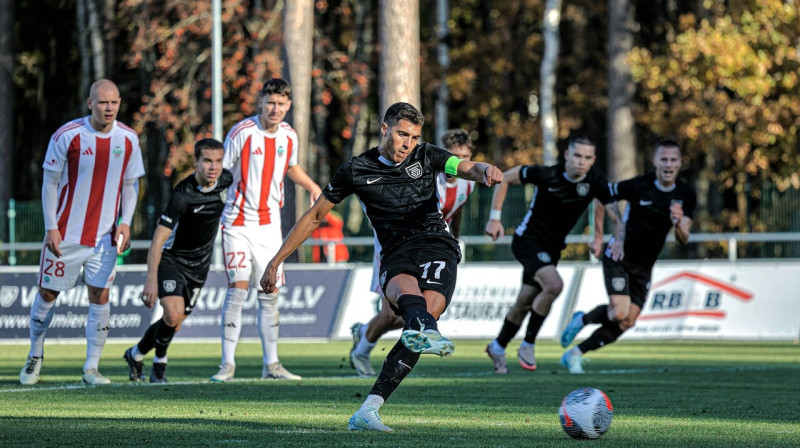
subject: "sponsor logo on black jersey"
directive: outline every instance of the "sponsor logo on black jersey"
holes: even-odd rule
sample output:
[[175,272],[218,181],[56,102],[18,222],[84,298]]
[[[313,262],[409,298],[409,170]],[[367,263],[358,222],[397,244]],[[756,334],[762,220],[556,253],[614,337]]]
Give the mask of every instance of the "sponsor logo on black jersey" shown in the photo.
[[416,179],[422,176],[423,172],[420,162],[415,162],[415,163],[407,167],[406,170],[407,174],[412,178]]
[[590,189],[590,184],[588,183],[578,183],[576,187],[577,192],[579,196],[585,196],[589,193]]

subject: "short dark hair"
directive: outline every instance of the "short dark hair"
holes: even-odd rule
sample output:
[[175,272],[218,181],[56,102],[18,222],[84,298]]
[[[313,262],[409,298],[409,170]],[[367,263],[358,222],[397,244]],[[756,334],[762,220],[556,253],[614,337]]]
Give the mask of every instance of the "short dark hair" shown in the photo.
[[273,78],[265,82],[260,92],[261,96],[267,96],[273,94],[278,94],[286,96],[290,101],[292,97],[291,87],[290,84],[286,81],[280,78]]
[[194,155],[196,160],[199,160],[202,156],[202,151],[208,149],[215,149],[224,150],[224,145],[217,140],[212,138],[205,138],[195,143]]
[[396,126],[398,122],[403,119],[407,120],[415,125],[422,126],[424,123],[424,117],[421,112],[409,103],[402,102],[398,102],[393,104],[389,107],[384,115],[383,122],[387,124],[390,127]]
[[442,136],[442,145],[447,149],[449,149],[458,146],[466,146],[472,150],[473,148],[473,144],[468,132],[462,129],[450,129],[445,132]]
[[663,139],[659,140],[655,147],[655,151],[656,151],[661,147],[673,147],[677,148],[679,152],[682,152],[681,148],[677,141],[671,139],[665,138],[667,139]]
[[582,133],[573,134],[569,139],[568,149],[572,148],[576,145],[579,144],[596,147],[596,145],[592,139],[587,135]]

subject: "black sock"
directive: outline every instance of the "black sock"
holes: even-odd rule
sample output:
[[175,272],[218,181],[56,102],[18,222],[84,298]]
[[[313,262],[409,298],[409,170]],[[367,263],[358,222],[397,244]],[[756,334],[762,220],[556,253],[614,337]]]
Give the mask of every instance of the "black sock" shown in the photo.
[[496,339],[499,345],[504,348],[507,347],[508,343],[514,338],[521,327],[521,325],[515,324],[506,318],[505,317],[503,325]]
[[537,313],[532,309],[530,315],[525,337],[524,336],[524,341],[530,344],[534,344],[543,323],[547,316],[542,316]]
[[146,354],[155,347],[155,329],[156,323],[150,325],[147,329],[145,333],[137,345],[138,349],[141,354]]
[[434,330],[438,331],[438,326],[436,320],[427,310],[427,303],[424,297],[416,295],[406,294],[399,297],[397,301],[397,306],[404,321],[404,329],[423,330]]
[[380,395],[385,401],[395,391],[402,381],[415,366],[421,354],[412,352],[405,347],[399,340],[386,357],[383,366],[373,387],[369,394]]
[[154,324],[155,328],[155,356],[159,358],[163,358],[167,356],[167,350],[175,333],[176,329],[167,325],[162,318]]
[[587,313],[583,316],[583,324],[605,324],[609,322],[608,313],[608,305],[599,305],[591,311]]
[[599,328],[588,338],[579,344],[578,347],[582,353],[598,349],[617,340],[624,332],[616,322],[606,322]]

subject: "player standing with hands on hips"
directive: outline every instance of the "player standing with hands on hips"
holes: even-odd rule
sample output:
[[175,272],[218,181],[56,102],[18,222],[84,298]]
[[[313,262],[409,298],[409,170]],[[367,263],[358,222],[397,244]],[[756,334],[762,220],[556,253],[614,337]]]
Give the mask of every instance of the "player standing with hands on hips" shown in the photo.
[[438,332],[437,321],[448,305],[455,287],[458,263],[461,257],[458,242],[448,230],[438,206],[436,179],[438,173],[443,172],[490,186],[502,181],[503,175],[499,169],[486,163],[463,160],[443,149],[420,141],[424,116],[411,104],[400,102],[389,106],[380,125],[381,138],[379,145],[350,160],[340,167],[315,204],[298,221],[286,238],[274,258],[269,262],[260,283],[266,292],[274,291],[280,282],[279,265],[305,241],[333,207],[351,194],[357,194],[382,246],[380,283],[385,296],[397,314],[401,315],[405,324],[400,339],[390,351],[371,391],[361,407],[348,421],[348,430],[392,431],[380,418],[378,410],[413,368],[422,354],[453,355],[454,344]]
[[109,293],[115,274],[116,257],[130,245],[130,227],[138,197],[138,179],[145,174],[138,136],[135,131],[116,120],[121,102],[119,91],[115,83],[105,78],[92,84],[87,102],[91,115],[74,120],[62,126],[52,135],[44,161],[42,199],[46,234],[41,256],[37,294],[30,311],[30,351],[25,365],[20,373],[20,384],[33,385],[39,381],[43,359],[45,334],[55,314],[55,303],[59,294],[76,286],[80,279],[87,284],[89,309],[86,325],[87,349],[82,381],[89,385],[109,384],[110,380],[98,372],[98,365],[109,331],[110,308]]

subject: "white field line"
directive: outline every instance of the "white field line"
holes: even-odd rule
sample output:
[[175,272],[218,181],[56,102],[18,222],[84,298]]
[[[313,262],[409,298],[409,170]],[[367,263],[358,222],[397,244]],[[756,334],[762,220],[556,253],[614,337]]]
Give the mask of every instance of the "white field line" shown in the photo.
[[[123,387],[162,387],[196,385],[209,385],[213,387],[218,387],[223,384],[235,384],[272,382],[276,380],[265,380],[253,378],[254,379],[234,379],[224,383],[214,383],[209,380],[179,381],[164,383],[149,383],[121,382],[100,386],[89,386],[82,384],[67,384],[48,386],[43,386],[20,387],[12,389],[0,389],[0,394],[7,393],[27,393],[66,390],[83,389],[90,387],[107,388],[114,387],[118,388]],[[671,367],[667,368],[615,369],[607,369],[587,372],[587,375],[619,375],[649,373],[662,373],[671,372],[696,373],[769,371],[784,369],[800,370],[800,367],[782,366],[753,366],[749,367],[699,368]],[[465,372],[449,375],[454,378],[494,376],[493,372],[487,371]],[[349,376],[307,377],[305,379],[316,380],[370,379],[375,377],[360,377],[356,375]],[[440,375],[413,375],[409,376],[422,378],[433,377],[441,378]],[[282,382],[295,383],[298,381],[278,380]]]

